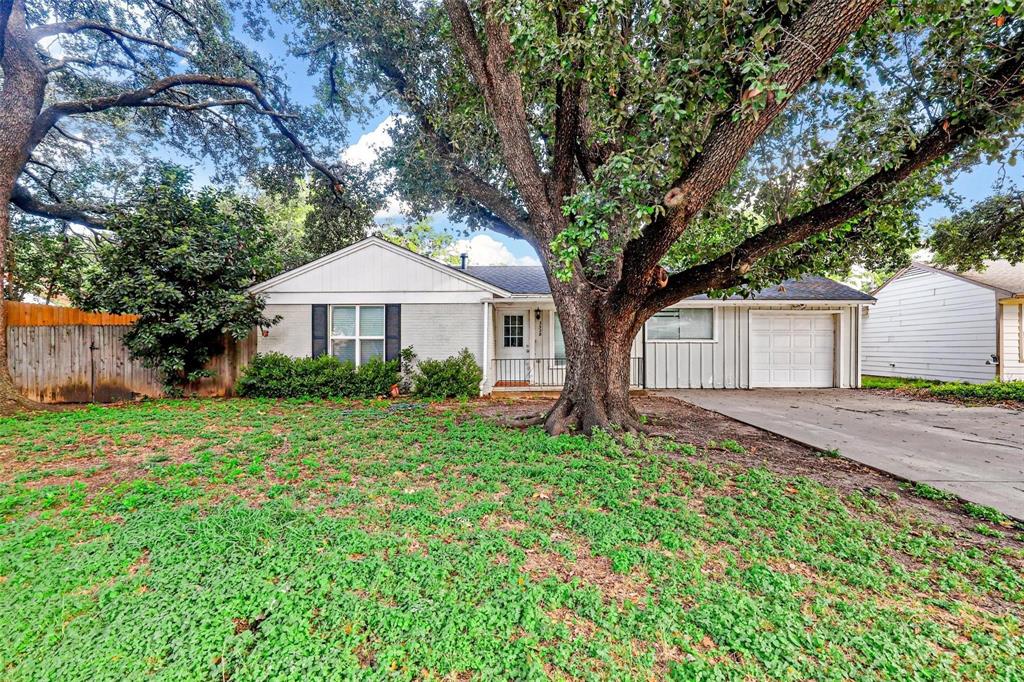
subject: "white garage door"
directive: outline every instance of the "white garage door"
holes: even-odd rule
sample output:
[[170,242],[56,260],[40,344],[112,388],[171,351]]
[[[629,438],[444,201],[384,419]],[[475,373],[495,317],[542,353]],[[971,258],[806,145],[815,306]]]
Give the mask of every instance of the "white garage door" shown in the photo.
[[834,385],[833,372],[834,354],[834,316],[830,314],[797,314],[753,312],[751,316],[751,332],[750,375],[751,387],[830,387]]

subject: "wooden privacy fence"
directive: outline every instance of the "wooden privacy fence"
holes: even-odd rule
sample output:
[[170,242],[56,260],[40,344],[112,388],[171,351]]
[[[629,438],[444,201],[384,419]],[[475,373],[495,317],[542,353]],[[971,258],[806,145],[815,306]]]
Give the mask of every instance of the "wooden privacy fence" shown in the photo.
[[[135,317],[84,312],[80,310],[7,302],[8,320],[18,315],[20,323],[9,322],[7,333],[9,366],[16,386],[27,398],[46,403],[92,402],[111,402],[144,396],[158,397],[164,394],[158,373],[132,358],[122,339],[130,329]],[[256,349],[256,337],[254,333],[239,343],[226,336],[224,340],[224,352],[214,357],[206,366],[214,375],[186,387],[186,394],[202,396],[229,396],[242,369],[248,364]],[[29,319],[42,320],[42,324],[25,324]],[[37,308],[57,309],[47,313]]]

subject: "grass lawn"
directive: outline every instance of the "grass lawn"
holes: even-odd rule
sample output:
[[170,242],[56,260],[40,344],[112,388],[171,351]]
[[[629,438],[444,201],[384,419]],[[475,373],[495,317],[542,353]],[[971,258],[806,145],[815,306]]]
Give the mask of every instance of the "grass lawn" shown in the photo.
[[1016,381],[1006,382],[994,381],[978,384],[970,384],[962,382],[945,382],[922,379],[865,375],[861,377],[863,388],[872,389],[904,391],[924,397],[932,397],[966,403],[1003,403],[1024,405],[1024,381]]
[[616,442],[504,429],[464,406],[372,403],[337,404],[232,400],[228,401],[160,401],[114,408],[97,407],[0,419],[0,667],[3,680],[104,680],[539,679],[1024,680],[1024,547],[1013,529],[985,525],[987,535],[919,520],[880,490],[847,491],[725,460],[746,447],[742,437],[711,450],[666,440]]

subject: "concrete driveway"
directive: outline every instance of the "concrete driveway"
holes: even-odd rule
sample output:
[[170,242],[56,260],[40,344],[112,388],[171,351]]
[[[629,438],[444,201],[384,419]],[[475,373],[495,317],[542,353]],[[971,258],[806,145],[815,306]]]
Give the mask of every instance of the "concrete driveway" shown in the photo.
[[909,400],[866,391],[834,389],[759,389],[751,390],[678,390],[663,393],[820,449],[838,449],[843,456],[901,477],[948,490],[967,500],[997,508],[1007,514],[1024,520],[1024,412],[994,407],[965,407],[937,402]]

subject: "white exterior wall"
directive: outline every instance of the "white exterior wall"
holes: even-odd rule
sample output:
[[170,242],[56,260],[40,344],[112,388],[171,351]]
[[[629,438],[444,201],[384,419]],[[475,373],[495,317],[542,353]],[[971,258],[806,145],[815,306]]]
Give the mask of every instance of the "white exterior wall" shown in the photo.
[[262,353],[278,352],[293,357],[310,357],[312,348],[312,305],[286,304],[267,304],[264,314],[270,318],[280,316],[281,320],[270,329],[266,338],[258,331],[257,342],[257,352]]
[[996,354],[996,294],[991,289],[924,268],[912,267],[876,293],[877,303],[866,314],[862,347],[864,373],[872,375],[983,382],[994,379],[996,368],[991,356]]
[[1005,381],[1024,381],[1024,303],[1007,303],[1001,305],[1002,316],[1001,323],[1001,355],[1000,359],[1001,371],[1001,379]]
[[466,304],[403,304],[401,308],[401,347],[412,346],[419,359],[444,359],[457,354],[464,348],[468,348],[480,363],[482,359],[483,327],[483,303]]
[[738,305],[723,303],[715,305],[715,340],[702,342],[668,342],[647,340],[646,345],[646,380],[648,388],[750,388],[750,311],[826,311],[836,313],[834,365],[837,385],[843,388],[860,387],[859,357],[860,314],[858,306],[793,305]]

